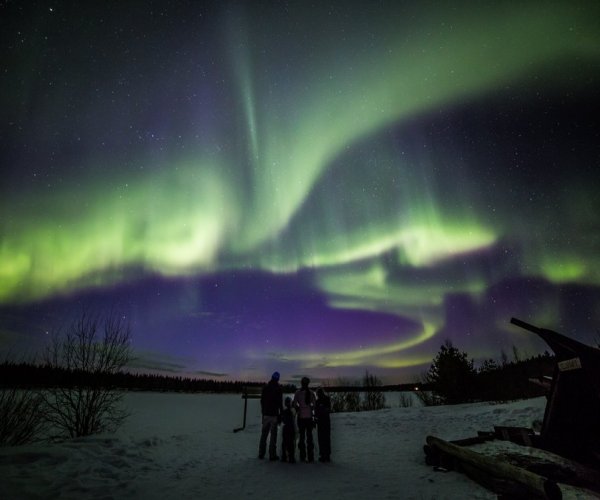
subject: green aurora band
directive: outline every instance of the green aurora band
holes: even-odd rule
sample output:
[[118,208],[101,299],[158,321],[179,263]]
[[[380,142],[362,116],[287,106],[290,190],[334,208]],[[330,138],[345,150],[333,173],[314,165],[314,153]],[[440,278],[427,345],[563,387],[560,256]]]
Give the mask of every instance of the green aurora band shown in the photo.
[[[481,17],[458,15],[444,26],[430,19],[417,30],[432,35],[411,45],[399,38],[387,52],[374,51],[373,57],[361,57],[352,62],[352,74],[323,62],[297,87],[303,87],[294,98],[294,107],[274,116],[268,94],[253,87],[248,54],[235,59],[247,122],[248,148],[253,154],[252,196],[248,206],[236,206],[237,190],[219,165],[211,165],[200,158],[174,159],[158,177],[122,178],[64,186],[50,196],[34,192],[27,195],[25,207],[10,196],[2,201],[3,213],[13,214],[11,223],[3,222],[0,252],[0,300],[26,300],[86,285],[114,270],[136,265],[167,274],[185,274],[219,267],[219,254],[233,255],[242,264],[263,253],[263,242],[277,239],[332,160],[355,141],[387,125],[455,100],[482,94],[523,77],[544,64],[555,64],[571,54],[598,57],[600,37],[594,23],[567,7],[548,9],[540,15],[539,6],[530,5],[517,9],[498,8],[495,14],[487,10]],[[485,246],[495,241],[497,229],[481,225],[474,216],[445,221],[431,201],[415,193],[411,213],[392,213],[387,219],[339,236],[338,241],[311,241],[312,249],[290,261],[286,254],[272,257],[278,264],[264,266],[273,270],[347,263],[396,248],[405,250],[409,264],[424,265],[435,259]],[[582,263],[573,262],[559,272],[550,262],[543,267],[554,280],[582,275]],[[408,186],[407,192],[421,192],[421,186]]]
[[[0,304],[25,303],[63,293],[123,282],[140,270],[174,277],[250,267],[277,273],[291,273],[310,268],[316,286],[329,296],[333,307],[370,309],[413,317],[425,326],[417,336],[391,344],[326,354],[308,352],[285,356],[309,366],[352,366],[365,363],[392,368],[427,362],[409,349],[433,336],[443,324],[441,305],[448,289],[477,296],[489,283],[477,270],[447,284],[445,280],[424,283],[392,282],[378,257],[392,253],[400,264],[413,269],[427,268],[457,256],[491,247],[508,235],[508,226],[479,212],[476,181],[458,177],[443,201],[432,181],[438,169],[435,157],[424,158],[420,165],[403,158],[385,134],[386,129],[450,105],[472,100],[544,75],[543,85],[560,87],[570,84],[561,67],[572,58],[600,62],[599,6],[580,11],[569,4],[529,3],[516,7],[505,4],[459,10],[416,8],[403,27],[379,17],[380,36],[364,45],[365,29],[345,41],[325,40],[319,53],[297,60],[296,68],[272,68],[261,54],[265,44],[276,44],[287,26],[274,27],[273,39],[260,35],[268,20],[254,25],[243,13],[224,22],[231,83],[226,89],[226,102],[235,102],[234,125],[239,137],[217,137],[223,146],[215,154],[211,138],[201,139],[191,152],[167,150],[162,158],[147,158],[137,173],[110,164],[107,174],[82,174],[50,189],[4,194],[0,202]],[[536,236],[526,222],[515,229],[525,243],[522,275],[542,276],[557,284],[577,280],[600,285],[598,238],[586,240],[582,253],[558,242],[548,244],[543,231]],[[323,181],[334,168],[339,174],[340,192],[354,193],[351,199],[329,200]],[[379,169],[382,191],[377,195],[360,189],[368,170]],[[365,165],[365,142],[377,145],[380,164]],[[583,201],[577,218],[593,220],[592,202]],[[82,171],[108,159],[87,159]]]

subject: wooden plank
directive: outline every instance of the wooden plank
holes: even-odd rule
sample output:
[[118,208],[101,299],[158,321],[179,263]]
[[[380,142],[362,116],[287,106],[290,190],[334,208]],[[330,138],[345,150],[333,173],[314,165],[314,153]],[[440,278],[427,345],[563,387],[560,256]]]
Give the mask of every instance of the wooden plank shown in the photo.
[[496,436],[500,439],[506,441],[510,441],[520,445],[531,446],[533,445],[532,438],[534,434],[533,430],[529,428],[519,427],[498,426],[494,426],[494,431]]
[[[562,492],[555,482],[521,468],[514,466],[503,460],[486,456],[450,443],[434,436],[428,436],[426,440],[428,445],[438,449],[443,453],[451,456],[462,465],[467,464],[465,469],[471,469],[474,480],[487,487],[491,484],[500,484],[504,482],[510,484],[510,489],[521,489],[524,495],[529,495],[539,498],[562,499]],[[485,479],[475,477],[484,474]],[[498,493],[506,493],[504,490]],[[516,493],[512,490],[511,495]]]
[[543,378],[529,378],[528,381],[533,384],[537,385],[543,388],[548,391],[551,389],[552,382],[545,377],[541,377]]
[[242,399],[258,399],[261,397],[262,393],[262,387],[254,386],[248,386],[250,387],[245,387],[241,395]]

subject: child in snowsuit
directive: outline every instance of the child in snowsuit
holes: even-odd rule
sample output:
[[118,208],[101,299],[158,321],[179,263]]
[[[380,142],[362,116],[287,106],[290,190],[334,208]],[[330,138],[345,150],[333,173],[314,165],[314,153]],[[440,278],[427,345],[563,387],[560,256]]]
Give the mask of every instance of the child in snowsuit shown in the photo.
[[330,462],[331,449],[330,428],[330,420],[331,402],[329,398],[320,387],[317,391],[317,398],[315,406],[315,414],[317,422],[317,429],[319,449],[319,462]]
[[291,407],[292,401],[290,397],[286,397],[285,402],[285,408],[282,414],[283,430],[282,449],[281,454],[283,462],[295,463],[295,431],[294,414]]

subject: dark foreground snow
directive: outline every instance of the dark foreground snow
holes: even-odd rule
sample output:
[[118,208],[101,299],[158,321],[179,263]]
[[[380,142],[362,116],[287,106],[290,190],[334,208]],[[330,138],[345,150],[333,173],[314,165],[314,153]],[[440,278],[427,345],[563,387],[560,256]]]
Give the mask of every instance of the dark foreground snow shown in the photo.
[[396,407],[374,412],[336,414],[332,416],[332,464],[290,464],[257,460],[257,452],[260,428],[259,404],[258,400],[249,400],[248,427],[235,435],[231,430],[241,424],[243,403],[239,395],[129,393],[124,400],[133,414],[116,434],[95,436],[57,444],[42,444],[0,449],[0,498],[92,498],[97,499],[120,498],[168,499],[172,498],[241,499],[348,499],[383,498],[423,499],[496,498],[493,494],[460,474],[437,472],[425,465],[422,447],[429,433],[449,440],[472,436],[479,430],[492,430],[493,425],[531,426],[533,420],[542,419],[545,398],[502,404],[480,404],[439,407],[398,408],[398,394],[387,395],[388,403]]

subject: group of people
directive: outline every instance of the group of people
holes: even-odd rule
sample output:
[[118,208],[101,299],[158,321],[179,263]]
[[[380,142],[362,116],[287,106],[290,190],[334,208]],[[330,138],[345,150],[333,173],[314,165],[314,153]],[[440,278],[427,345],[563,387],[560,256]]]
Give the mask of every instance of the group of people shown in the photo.
[[319,462],[331,462],[330,417],[331,403],[329,398],[321,388],[317,389],[316,395],[309,387],[310,381],[306,376],[301,379],[301,388],[295,393],[293,399],[287,396],[283,405],[283,392],[279,380],[280,376],[279,372],[274,372],[270,380],[264,387],[261,395],[262,429],[259,447],[259,458],[263,459],[266,453],[267,439],[269,437],[269,457],[272,462],[280,459],[277,455],[277,434],[279,424],[283,424],[282,434],[281,461],[295,463],[296,428],[298,432],[298,442],[299,458],[301,462],[314,462],[314,447],[313,430],[316,423],[318,439]]

